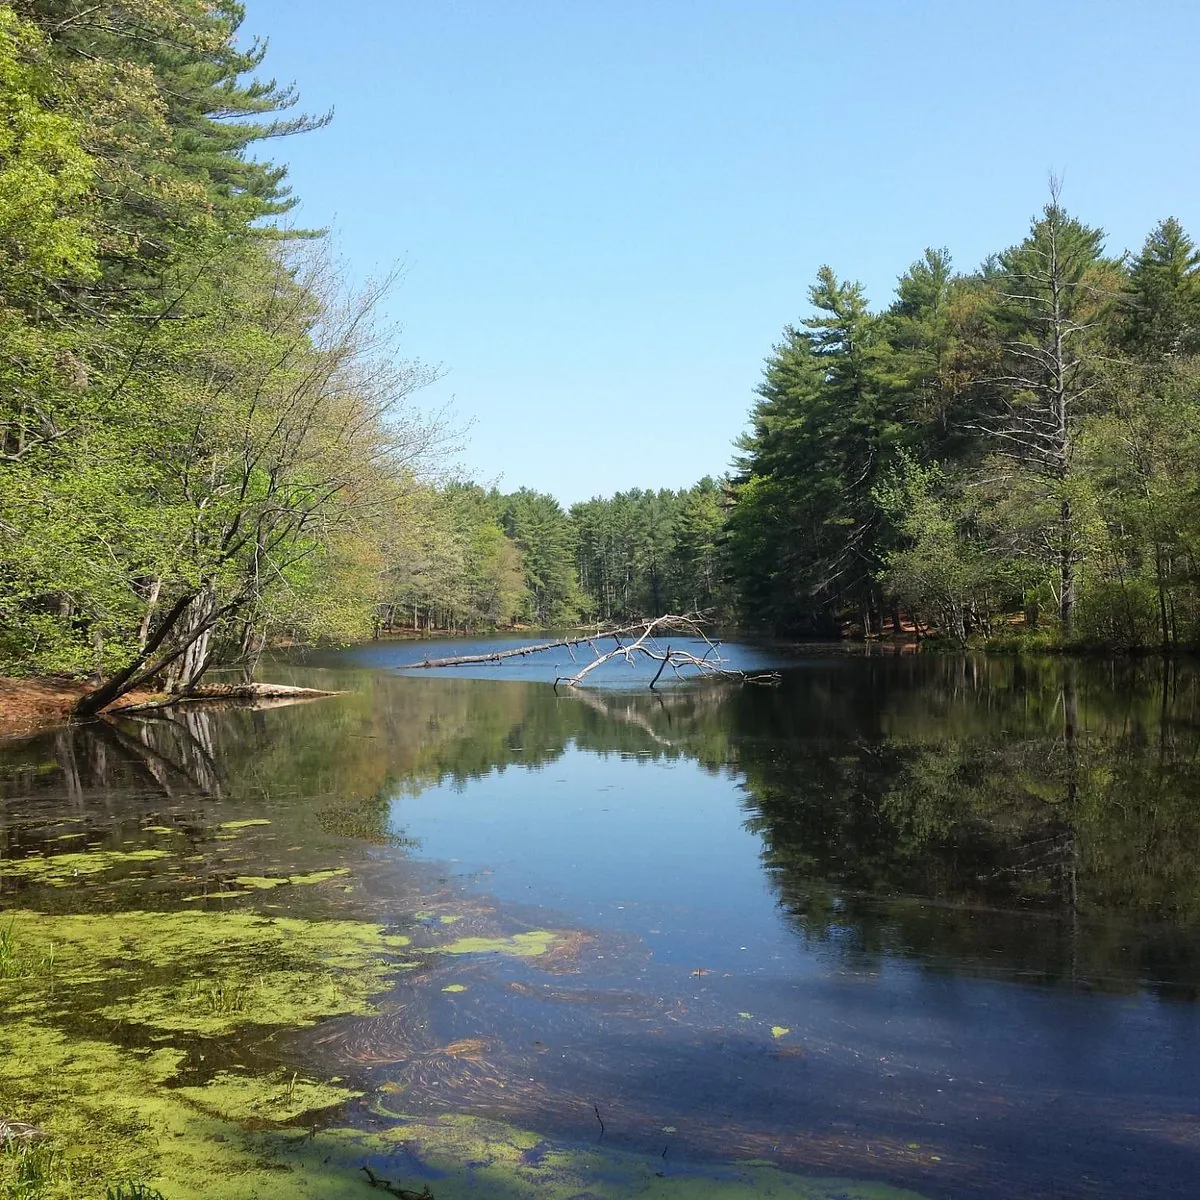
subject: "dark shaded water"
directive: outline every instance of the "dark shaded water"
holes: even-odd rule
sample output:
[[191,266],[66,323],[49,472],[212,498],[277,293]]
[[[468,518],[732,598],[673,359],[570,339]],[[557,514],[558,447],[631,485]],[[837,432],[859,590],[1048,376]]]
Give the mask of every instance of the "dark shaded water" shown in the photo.
[[[875,1178],[935,1196],[1174,1196],[1195,1194],[1200,1158],[1200,683],[1194,668],[852,654],[792,656],[779,688],[710,684],[682,690],[555,693],[532,662],[481,671],[498,679],[395,672],[421,653],[403,643],[273,667],[271,677],[349,689],[345,697],[266,711],[203,712],[62,731],[0,748],[0,854],[10,859],[36,852],[159,845],[148,826],[174,829],[188,852],[58,889],[0,874],[0,905],[59,910],[112,905],[260,907],[385,921],[413,932],[446,919],[471,934],[563,930],[565,950],[546,959],[466,958],[402,978],[384,1016],[325,1025],[287,1047],[293,1058],[350,1075],[374,1094],[377,1113],[402,1086],[405,1111],[466,1110],[585,1140],[603,1130],[610,1143],[672,1155],[767,1158],[796,1170]],[[333,884],[207,901],[253,867],[256,874],[349,867]],[[229,840],[223,822],[270,819]]]

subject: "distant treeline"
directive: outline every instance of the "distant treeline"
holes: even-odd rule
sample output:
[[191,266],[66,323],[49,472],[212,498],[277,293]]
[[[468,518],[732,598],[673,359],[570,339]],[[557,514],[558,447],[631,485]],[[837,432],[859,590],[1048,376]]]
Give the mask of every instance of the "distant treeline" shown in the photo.
[[723,611],[728,608],[719,552],[724,522],[723,488],[709,477],[687,490],[630,491],[577,504],[567,511],[551,496],[525,489],[506,495],[461,482],[412,494],[410,514],[398,524],[394,562],[382,579],[385,595],[379,609],[380,628],[479,630],[513,624],[545,626],[588,620],[605,621],[672,611]]

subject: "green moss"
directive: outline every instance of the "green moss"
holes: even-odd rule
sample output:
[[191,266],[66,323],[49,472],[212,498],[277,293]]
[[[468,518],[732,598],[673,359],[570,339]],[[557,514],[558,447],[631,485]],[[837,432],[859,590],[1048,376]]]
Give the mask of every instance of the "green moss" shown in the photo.
[[559,938],[553,931],[536,930],[505,937],[490,938],[480,937],[461,938],[442,947],[443,952],[451,954],[478,954],[495,953],[517,957],[536,957],[547,953]]
[[35,856],[13,860],[0,860],[0,874],[19,876],[40,884],[55,887],[69,887],[80,878],[98,875],[124,865],[161,859],[170,856],[167,850],[149,848],[129,851],[98,850],[85,852],[75,852],[49,856]]

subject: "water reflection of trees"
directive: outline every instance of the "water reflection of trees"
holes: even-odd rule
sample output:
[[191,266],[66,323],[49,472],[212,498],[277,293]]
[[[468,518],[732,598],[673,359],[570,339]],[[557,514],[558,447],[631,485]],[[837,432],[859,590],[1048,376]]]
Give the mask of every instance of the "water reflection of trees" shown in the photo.
[[[920,668],[921,678],[899,687],[886,675],[859,679],[852,688],[874,694],[874,720],[848,727],[842,738],[804,736],[805,715],[829,700],[819,686],[795,681],[789,718],[796,736],[780,731],[777,752],[742,753],[750,824],[764,839],[764,857],[785,906],[805,934],[866,955],[894,952],[981,971],[1120,988],[1142,981],[1195,991],[1200,980],[1191,933],[1200,915],[1200,781],[1196,675],[1169,667],[1126,667],[1116,680],[1112,668],[1078,664],[967,663],[955,660]],[[842,711],[863,710],[850,696]]]
[[448,781],[461,784],[493,771],[546,765],[574,746],[593,753],[690,759],[740,780],[747,823],[762,839],[764,864],[799,931],[849,954],[895,953],[992,972],[1124,988],[1141,979],[1194,986],[1187,930],[1200,922],[1200,693],[1195,670],[1165,666],[922,658],[824,659],[790,673],[781,688],[713,687],[659,694],[598,692],[564,697],[539,684],[356,675],[352,692],[336,701],[263,712],[201,710],[57,731],[0,753],[0,805],[27,807],[32,798],[84,810],[115,803],[125,794],[223,797],[232,802],[295,797],[331,817],[328,832],[384,838],[391,797]]

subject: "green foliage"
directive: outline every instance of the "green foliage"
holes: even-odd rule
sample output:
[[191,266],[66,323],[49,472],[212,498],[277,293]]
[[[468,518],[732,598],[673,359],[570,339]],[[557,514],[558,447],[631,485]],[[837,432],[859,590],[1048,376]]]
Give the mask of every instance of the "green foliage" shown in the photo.
[[0,407],[0,670],[91,675],[106,682],[84,704],[93,708],[142,683],[186,689],[216,660],[251,662],[271,632],[340,639],[366,634],[382,588],[387,524],[439,443],[439,430],[408,408],[408,397],[435,374],[397,356],[391,332],[374,318],[387,282],[348,296],[321,251],[302,253],[264,222],[292,208],[282,169],[250,155],[254,143],[314,128],[324,120],[279,115],[294,103],[292,91],[253,77],[266,47],[240,38],[241,5],[170,0],[95,5],[73,0],[32,0],[0,13],[0,132]]
[[574,505],[569,513],[577,531],[577,558],[580,584],[597,616],[604,620],[678,612],[723,610],[724,606],[721,545],[724,523],[724,497],[721,486],[708,476],[688,490],[651,492],[636,489]]
[[1200,644],[1200,501],[1195,463],[1200,445],[1200,252],[1175,219],[1161,222],[1129,269],[1104,254],[1102,232],[1065,212],[1054,184],[1050,200],[1022,240],[969,275],[953,275],[947,252],[929,250],[900,278],[892,305],[874,316],[859,291],[823,267],[809,295],[816,315],[786,331],[769,358],[733,485],[725,560],[743,620],[779,632],[833,634],[852,624],[871,634],[904,608],[916,623],[957,641],[1030,641],[1011,621],[1022,618],[1039,644],[1173,647]]
[[8,9],[0,9],[0,255],[5,265],[3,288],[10,296],[36,290],[38,276],[68,273],[85,278],[95,270],[94,243],[87,235],[82,213],[92,182],[93,162],[81,145],[82,129],[77,121],[53,108],[59,98],[47,46],[37,30]]
[[579,592],[575,566],[576,532],[568,516],[553,497],[524,488],[500,500],[501,521],[505,531],[520,550],[523,558],[527,596],[523,617],[528,623],[544,626],[577,621],[585,605]]
[[106,1200],[166,1200],[165,1196],[158,1190],[140,1182],[127,1182],[110,1185],[106,1188]]
[[1005,578],[1004,564],[988,554],[979,540],[969,535],[977,517],[954,492],[943,470],[935,464],[925,467],[903,452],[896,466],[874,490],[873,496],[898,536],[901,544],[884,554],[880,582],[889,593],[911,609],[922,609],[935,619],[938,628],[963,645],[972,633],[975,616],[999,609],[1012,597],[1014,580]]

